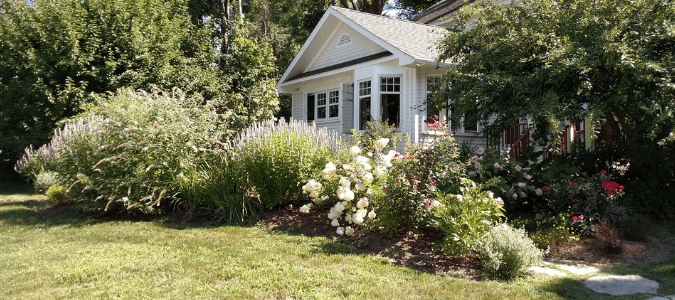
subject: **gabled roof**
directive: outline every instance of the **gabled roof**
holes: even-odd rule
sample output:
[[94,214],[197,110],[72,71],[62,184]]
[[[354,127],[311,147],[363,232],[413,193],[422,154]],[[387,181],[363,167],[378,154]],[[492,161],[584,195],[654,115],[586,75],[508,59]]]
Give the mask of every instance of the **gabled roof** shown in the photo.
[[446,31],[443,27],[428,25],[366,13],[344,8],[331,7],[360,26],[406,54],[417,60],[424,60],[434,62],[438,54],[434,42],[445,35]]
[[[441,27],[428,25],[381,16],[338,7],[330,7],[323,16],[280,80],[277,85],[279,87],[297,79],[310,77],[306,72],[314,57],[320,54],[321,48],[332,36],[336,28],[342,23],[346,24],[389,52],[395,58],[399,58],[399,65],[407,65],[415,63],[434,63],[437,55],[435,42],[445,35],[446,29]],[[337,65],[324,68],[326,70],[334,70]]]

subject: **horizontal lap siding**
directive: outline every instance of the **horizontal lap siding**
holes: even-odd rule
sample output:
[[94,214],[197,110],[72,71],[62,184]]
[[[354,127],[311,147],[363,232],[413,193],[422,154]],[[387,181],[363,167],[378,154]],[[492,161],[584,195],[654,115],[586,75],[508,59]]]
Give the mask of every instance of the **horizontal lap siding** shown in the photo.
[[303,94],[301,93],[296,93],[292,94],[292,118],[296,120],[305,120],[303,100]]
[[[311,71],[345,62],[374,54],[380,53],[386,51],[386,50],[373,42],[347,25],[342,24],[338,30],[335,33],[315,62],[308,71]],[[351,37],[351,44],[337,47],[338,41],[344,33],[348,33]]]

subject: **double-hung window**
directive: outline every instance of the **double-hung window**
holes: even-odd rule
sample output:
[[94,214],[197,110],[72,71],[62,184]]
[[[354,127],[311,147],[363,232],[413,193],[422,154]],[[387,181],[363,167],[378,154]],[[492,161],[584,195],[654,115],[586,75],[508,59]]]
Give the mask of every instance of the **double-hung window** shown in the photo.
[[323,92],[308,94],[307,97],[307,101],[308,121],[316,119],[317,120],[324,120],[330,118],[337,118],[339,115],[339,91],[334,90],[332,91]]
[[358,89],[359,111],[359,118],[358,123],[359,125],[358,130],[365,130],[366,121],[367,122],[372,120],[371,111],[371,83],[370,79],[365,81],[360,81],[358,84]]
[[399,76],[384,76],[380,78],[380,98],[381,120],[386,122],[390,125],[399,126],[400,122],[400,110],[401,88],[401,81]]
[[431,100],[431,96],[433,89],[439,84],[441,80],[441,76],[427,76],[426,81],[426,117],[425,122],[433,122],[434,120],[442,123],[446,123],[445,113],[445,109],[441,110],[437,105],[434,105]]

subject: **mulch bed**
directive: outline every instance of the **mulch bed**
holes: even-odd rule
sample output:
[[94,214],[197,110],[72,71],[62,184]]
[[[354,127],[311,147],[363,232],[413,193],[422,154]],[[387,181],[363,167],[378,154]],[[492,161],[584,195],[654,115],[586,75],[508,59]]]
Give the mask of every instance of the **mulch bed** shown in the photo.
[[[325,212],[300,213],[297,204],[295,208],[288,207],[269,212],[262,216],[265,230],[292,232],[314,237],[319,236],[325,237],[331,240],[352,246],[362,253],[383,257],[393,264],[436,275],[473,280],[480,280],[480,259],[476,256],[449,256],[432,250],[432,243],[441,238],[439,233],[415,229],[406,230],[403,235],[391,237],[375,232],[365,233],[359,230],[352,237],[338,236],[335,232],[336,228],[330,225]],[[617,254],[608,253],[602,249],[601,241],[591,237],[586,237],[575,242],[571,242],[554,246],[552,251],[546,260],[572,260],[590,264],[595,263],[605,264],[626,263],[643,263],[663,260],[675,253],[675,238],[670,242],[653,238],[643,242],[623,241],[622,252]]]
[[436,275],[476,280],[480,280],[480,261],[478,257],[464,256],[451,256],[432,251],[432,243],[441,237],[438,233],[416,229],[404,230],[405,233],[398,236],[389,237],[378,232],[365,233],[359,230],[352,237],[336,235],[336,227],[331,226],[325,212],[300,213],[297,208],[284,208],[266,213],[263,217],[266,230],[291,231],[312,237],[321,236],[345,244],[352,246],[361,252],[386,258],[392,264]]

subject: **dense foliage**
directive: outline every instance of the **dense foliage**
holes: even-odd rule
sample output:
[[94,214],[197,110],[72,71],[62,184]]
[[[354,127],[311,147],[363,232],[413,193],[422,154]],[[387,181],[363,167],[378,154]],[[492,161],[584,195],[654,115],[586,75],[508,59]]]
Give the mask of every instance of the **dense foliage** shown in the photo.
[[526,232],[522,229],[516,229],[506,224],[502,224],[492,228],[487,233],[480,247],[480,252],[483,275],[488,278],[493,279],[508,279],[512,278],[526,270],[528,266],[541,264],[543,252],[535,247],[533,241],[529,239]]
[[215,38],[217,29],[212,19],[202,18],[197,21],[188,13],[188,0],[93,1],[47,0],[28,1],[12,0],[3,2],[0,8],[0,142],[2,146],[2,161],[13,163],[28,144],[41,145],[48,141],[57,123],[80,112],[100,94],[126,87],[149,90],[154,86],[167,90],[178,86],[190,94],[200,93],[204,98],[219,105],[218,113],[228,113],[231,121],[228,125],[232,134],[253,122],[270,118],[278,107],[273,79],[270,75],[274,70],[274,59],[268,45],[250,37],[243,24],[235,24],[230,29],[232,36],[227,52],[215,51],[223,42]]

